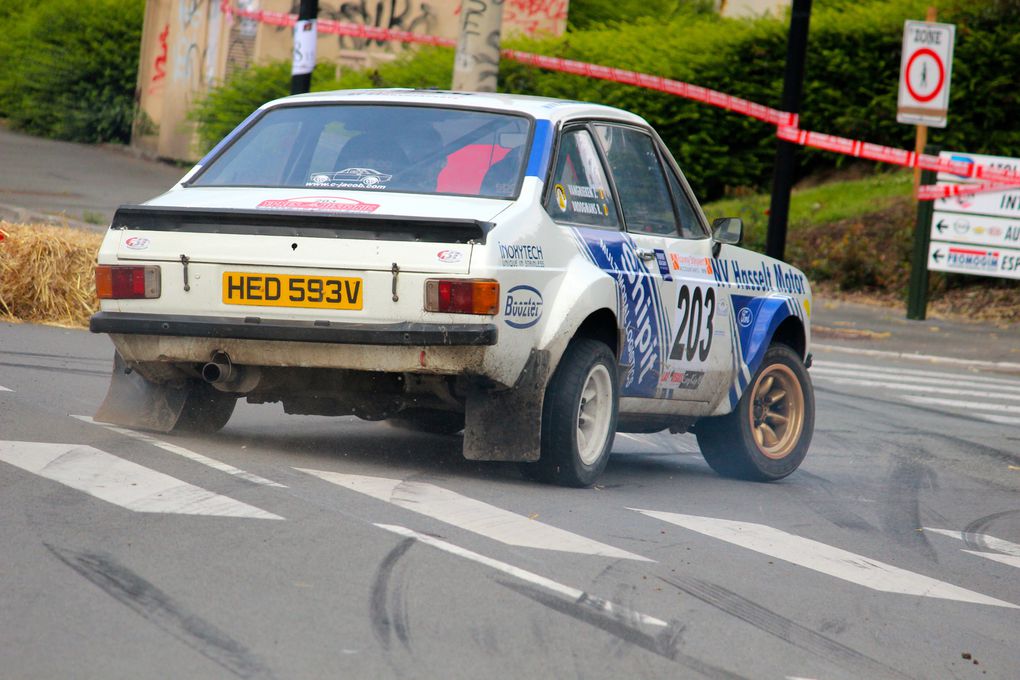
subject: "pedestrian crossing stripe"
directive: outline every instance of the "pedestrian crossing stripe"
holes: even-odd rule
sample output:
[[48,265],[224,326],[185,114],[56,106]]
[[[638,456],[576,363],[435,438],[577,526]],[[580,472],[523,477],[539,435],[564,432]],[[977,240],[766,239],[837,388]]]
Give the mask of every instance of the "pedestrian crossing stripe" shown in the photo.
[[207,490],[92,447],[74,444],[15,441],[0,441],[0,460],[34,474],[59,483],[134,512],[159,513],[266,519],[284,519],[278,515],[264,511],[253,506]]

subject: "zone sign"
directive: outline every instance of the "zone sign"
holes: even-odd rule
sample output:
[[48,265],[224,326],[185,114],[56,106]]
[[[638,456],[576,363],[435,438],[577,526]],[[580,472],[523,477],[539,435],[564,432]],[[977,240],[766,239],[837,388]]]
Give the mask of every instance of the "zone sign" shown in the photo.
[[904,28],[897,115],[897,122],[941,128],[946,127],[948,110],[955,30],[955,25],[915,21],[905,21]]

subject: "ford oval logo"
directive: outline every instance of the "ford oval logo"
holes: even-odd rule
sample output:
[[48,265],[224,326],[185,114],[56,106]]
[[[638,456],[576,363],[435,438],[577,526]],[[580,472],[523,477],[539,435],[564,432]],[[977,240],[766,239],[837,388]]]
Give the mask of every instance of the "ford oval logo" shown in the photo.
[[522,329],[529,328],[537,324],[541,317],[543,306],[543,299],[541,294],[536,288],[526,285],[519,285],[510,289],[506,295],[504,307],[504,322],[512,328]]
[[751,311],[748,307],[744,307],[739,310],[738,316],[738,322],[740,326],[745,328],[751,325],[753,319],[753,315]]

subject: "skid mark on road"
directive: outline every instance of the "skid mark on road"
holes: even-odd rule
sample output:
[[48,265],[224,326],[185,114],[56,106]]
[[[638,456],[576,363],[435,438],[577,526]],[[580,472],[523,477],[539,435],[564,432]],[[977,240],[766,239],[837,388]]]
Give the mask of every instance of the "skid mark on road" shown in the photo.
[[189,612],[166,593],[116,561],[108,555],[75,551],[44,544],[55,557],[106,593],[170,635],[239,678],[272,678],[273,674],[248,649],[212,624]]
[[285,485],[272,481],[222,462],[197,453],[178,445],[163,441],[146,434],[104,423],[100,423],[87,416],[73,415],[71,417],[84,422],[100,426],[112,431],[159,448],[166,451],[255,484],[273,487],[287,488]]
[[405,648],[410,649],[410,628],[407,616],[407,610],[402,586],[399,584],[391,589],[390,582],[397,564],[404,555],[415,543],[415,538],[408,537],[389,552],[379,567],[371,593],[371,613],[373,628],[376,637],[385,649],[389,650],[392,631]]
[[863,677],[887,678],[891,677],[904,678],[908,677],[895,669],[821,634],[718,585],[691,577],[671,576],[658,578],[662,581],[695,598],[712,606],[796,647],[812,653],[826,660],[858,673]]
[[1000,600],[813,540],[797,536],[765,525],[688,515],[631,508],[639,513],[806,568],[881,592],[918,596],[1018,609],[1020,606]]
[[420,542],[443,551],[478,563],[532,584],[549,591],[568,598],[593,610],[614,616],[618,616],[638,624],[665,627],[669,626],[666,621],[634,611],[615,603],[589,595],[584,591],[562,584],[537,574],[485,556],[428,535],[397,525],[375,524],[375,526],[399,535],[415,539]]
[[738,680],[743,677],[707,663],[684,653],[679,650],[680,637],[685,627],[675,622],[657,635],[653,635],[633,626],[627,620],[612,616],[585,608],[583,603],[571,602],[524,584],[504,582],[504,586],[555,611],[598,628],[626,642],[683,665],[702,676],[716,680]]
[[279,516],[225,496],[211,492],[160,472],[142,466],[92,447],[73,444],[8,441],[0,441],[0,460],[42,477],[55,481],[105,501],[136,512],[160,513],[282,520]]
[[427,483],[296,468],[326,481],[452,525],[508,545],[641,561],[653,561],[643,557],[528,518]]

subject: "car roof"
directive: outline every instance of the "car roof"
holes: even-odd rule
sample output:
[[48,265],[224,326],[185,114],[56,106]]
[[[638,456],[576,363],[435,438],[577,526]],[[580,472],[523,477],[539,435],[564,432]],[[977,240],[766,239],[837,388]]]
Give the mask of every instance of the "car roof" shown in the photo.
[[539,120],[548,120],[555,123],[581,118],[605,118],[643,125],[648,125],[641,117],[618,108],[584,102],[525,95],[472,92],[458,92],[426,89],[394,88],[384,89],[340,90],[296,95],[275,100],[266,104],[263,108],[300,103],[371,103],[459,107],[508,113],[522,113]]

